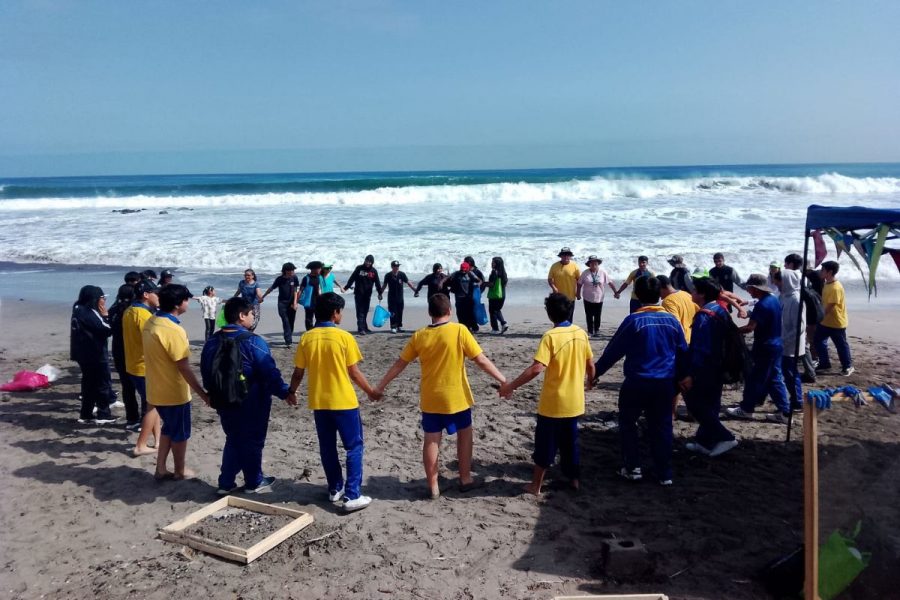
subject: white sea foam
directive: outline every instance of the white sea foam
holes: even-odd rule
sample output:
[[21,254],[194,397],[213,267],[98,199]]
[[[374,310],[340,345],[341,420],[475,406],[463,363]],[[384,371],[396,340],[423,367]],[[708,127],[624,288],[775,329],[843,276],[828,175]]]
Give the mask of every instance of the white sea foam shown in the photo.
[[[370,251],[382,270],[394,258],[411,277],[430,272],[433,261],[457,266],[464,255],[472,254],[483,268],[494,254],[504,256],[510,277],[544,278],[561,245],[571,246],[580,262],[589,254],[602,255],[606,269],[619,280],[634,266],[636,256],[647,253],[656,272],[669,272],[665,257],[682,253],[690,266],[711,266],[711,254],[721,250],[742,275],[764,271],[769,262],[802,249],[805,208],[812,204],[900,208],[900,178],[850,178],[836,173],[814,177],[713,177],[661,180],[610,178],[549,183],[505,183],[451,186],[388,187],[356,192],[241,194],[216,196],[53,198],[0,201],[0,261],[124,265],[133,264],[178,267],[208,272],[237,273],[248,265],[266,273],[276,273],[286,259],[301,265],[314,258],[334,262],[336,271],[349,271]],[[885,259],[878,273],[879,279],[900,279],[891,260]],[[110,212],[122,208],[145,210],[130,215]],[[856,277],[850,262],[842,258],[849,277]]]

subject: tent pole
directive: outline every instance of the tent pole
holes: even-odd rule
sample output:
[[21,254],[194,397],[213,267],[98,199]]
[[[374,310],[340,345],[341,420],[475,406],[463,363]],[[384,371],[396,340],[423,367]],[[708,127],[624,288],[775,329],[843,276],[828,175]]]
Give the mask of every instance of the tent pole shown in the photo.
[[[818,573],[819,569],[818,558],[819,550],[818,485],[817,434],[817,407],[813,404],[805,403],[803,414],[804,486],[804,557],[805,563],[804,596],[805,600],[819,600],[818,589]],[[805,226],[805,237],[803,259],[803,271],[801,277],[801,294],[805,285],[810,235],[809,228]],[[797,324],[795,352],[795,361],[799,361],[800,334],[803,302],[801,300]],[[787,440],[789,441],[793,414],[791,409],[788,424]]]

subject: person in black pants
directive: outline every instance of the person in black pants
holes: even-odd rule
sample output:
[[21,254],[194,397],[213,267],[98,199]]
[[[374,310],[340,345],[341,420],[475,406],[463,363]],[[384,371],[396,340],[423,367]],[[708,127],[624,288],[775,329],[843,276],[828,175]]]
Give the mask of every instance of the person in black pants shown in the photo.
[[[111,381],[107,343],[112,331],[107,319],[106,298],[100,287],[87,285],[80,290],[79,297],[73,308],[71,323],[70,349],[71,359],[77,362],[82,372],[81,387],[81,406],[78,422],[84,424],[94,424],[103,425],[116,423],[117,419],[111,415],[110,405],[114,398]],[[92,414],[96,407],[96,420]]]
[[[415,292],[414,286],[410,283],[406,274],[399,270],[400,265],[399,261],[395,260],[391,262],[391,271],[385,274],[383,282],[382,289],[387,289],[388,295],[388,309],[391,314],[390,318],[391,330],[392,333],[397,333],[402,331],[403,314],[404,309],[403,286],[406,285]],[[379,294],[379,301],[381,298],[381,294]]]
[[368,333],[372,333],[367,324],[367,316],[369,311],[373,289],[377,289],[379,300],[382,296],[383,290],[377,271],[374,267],[374,257],[370,254],[365,257],[363,264],[356,267],[348,281],[345,290],[353,289],[356,309],[357,323],[357,331],[360,336]]
[[477,332],[479,328],[475,316],[474,297],[473,293],[476,287],[483,282],[470,272],[471,266],[467,261],[460,264],[460,269],[448,278],[443,285],[454,294],[458,322],[473,332]]
[[294,326],[298,304],[299,288],[299,281],[295,273],[296,268],[293,263],[287,262],[282,265],[282,274],[276,278],[272,284],[263,295],[261,301],[276,288],[278,289],[278,313],[282,321],[285,346],[291,347]]
[[132,285],[124,284],[118,290],[116,301],[107,313],[112,333],[112,350],[113,362],[115,369],[118,374],[122,391],[122,399],[125,406],[126,416],[126,423],[125,428],[130,431],[139,431],[142,417],[139,405],[137,401],[136,389],[132,379],[127,372],[126,368],[124,342],[122,327],[122,317],[125,311],[132,303],[134,296],[134,289]]
[[441,263],[434,263],[432,273],[423,278],[418,284],[414,290],[414,297],[419,297],[419,293],[422,288],[427,286],[427,299],[442,291],[444,281],[449,277],[444,273]]
[[305,318],[305,331],[313,329],[315,322],[315,308],[317,299],[321,292],[321,271],[324,263],[317,261],[312,261],[305,266],[310,271],[303,279],[300,285],[299,296],[302,300],[306,294],[306,287],[310,288],[309,304],[304,304]]
[[485,285],[487,291],[491,329],[492,333],[497,334],[505,333],[508,329],[508,325],[502,314],[501,310],[505,302],[507,282],[508,280],[503,259],[500,257],[493,257],[491,263],[491,271],[488,281]]

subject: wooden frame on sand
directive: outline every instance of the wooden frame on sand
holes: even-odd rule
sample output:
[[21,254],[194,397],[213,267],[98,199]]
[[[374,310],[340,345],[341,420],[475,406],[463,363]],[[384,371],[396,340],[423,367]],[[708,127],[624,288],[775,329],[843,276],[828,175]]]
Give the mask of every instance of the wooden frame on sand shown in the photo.
[[[315,520],[312,514],[297,510],[249,500],[233,496],[226,496],[165,527],[159,531],[159,537],[166,541],[183,544],[195,549],[243,564],[248,564],[309,525]],[[284,515],[292,517],[294,520],[271,534],[248,549],[224,543],[193,534],[185,533],[186,528],[227,507],[235,507],[253,512],[271,515]]]

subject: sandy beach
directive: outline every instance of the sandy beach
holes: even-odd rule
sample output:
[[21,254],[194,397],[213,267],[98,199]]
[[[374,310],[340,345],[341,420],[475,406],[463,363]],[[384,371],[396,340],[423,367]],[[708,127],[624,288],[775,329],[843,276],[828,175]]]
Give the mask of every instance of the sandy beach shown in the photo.
[[[475,470],[488,484],[464,495],[456,490],[454,440],[445,441],[442,453],[443,495],[438,501],[422,500],[421,430],[418,424],[418,369],[414,364],[392,384],[383,402],[361,401],[366,440],[363,490],[375,500],[366,511],[345,516],[327,501],[311,412],[275,401],[264,458],[265,471],[279,479],[272,491],[256,499],[312,512],[316,522],[250,565],[242,566],[156,539],[157,530],[214,500],[223,435],[215,412],[195,400],[188,460],[199,479],[182,482],[155,482],[152,475],[154,457],[130,458],[135,435],[120,428],[77,425],[79,369],[68,358],[68,303],[39,303],[5,295],[0,302],[0,380],[47,363],[62,368],[63,378],[41,392],[0,394],[0,437],[2,444],[0,503],[0,596],[14,598],[167,598],[175,596],[222,598],[549,598],[563,594],[660,592],[679,599],[766,598],[758,573],[770,561],[793,551],[802,541],[802,432],[796,419],[792,441],[785,444],[785,426],[755,421],[726,423],[740,438],[740,447],[716,460],[692,455],[683,448],[696,425],[677,420],[674,458],[675,486],[663,489],[650,480],[630,485],[613,475],[620,462],[614,412],[622,368],[616,366],[588,396],[581,437],[583,490],[574,494],[551,483],[541,499],[519,494],[530,475],[534,414],[541,379],[521,389],[512,400],[500,400],[488,377],[470,365],[469,374],[475,398]],[[887,598],[900,586],[900,517],[894,501],[900,494],[900,417],[875,404],[860,408],[842,402],[822,416],[820,444],[822,535],[862,522],[860,548],[873,553],[872,564],[841,598]],[[851,312],[850,339],[857,371],[851,378],[821,376],[819,387],[848,383],[861,387],[900,380],[895,307],[875,303]],[[528,365],[546,323],[538,307],[512,306],[507,314],[512,327],[507,336],[478,335],[484,351],[509,378]],[[363,372],[375,383],[395,359],[409,334],[380,333],[358,339],[364,356]],[[633,540],[647,550],[637,569],[604,568],[602,544],[617,539]],[[265,304],[260,332],[271,344],[282,375],[289,376],[292,356],[278,344],[280,326],[272,304]],[[625,299],[605,305],[603,338],[591,342],[598,355],[628,308]],[[196,368],[203,336],[199,307],[193,306],[183,320],[194,345],[192,361]],[[424,299],[407,299],[407,329],[425,325]],[[724,404],[737,402],[739,390],[728,390]],[[584,324],[580,306],[575,323]]]

